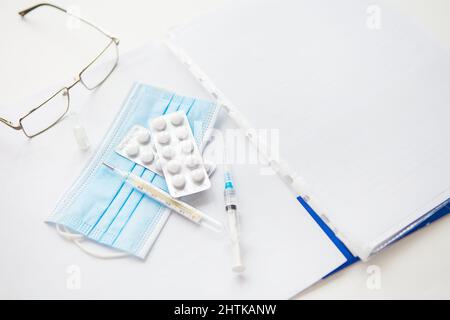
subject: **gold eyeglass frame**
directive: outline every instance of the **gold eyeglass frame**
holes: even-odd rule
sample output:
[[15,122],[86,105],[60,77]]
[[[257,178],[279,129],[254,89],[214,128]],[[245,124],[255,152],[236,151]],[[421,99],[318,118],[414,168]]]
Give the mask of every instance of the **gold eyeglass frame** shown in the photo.
[[[65,9],[50,3],[40,3],[26,9],[18,13],[22,18],[30,12],[40,7],[45,6],[53,8],[63,12],[79,20],[100,32],[110,39],[110,41],[106,47],[88,64],[81,70],[75,78],[74,82],[71,84],[62,88],[38,106],[30,111],[19,119],[18,123],[16,124],[4,118],[0,117],[0,122],[15,130],[21,130],[28,138],[32,138],[45,132],[61,121],[61,120],[68,112],[70,104],[70,97],[69,90],[79,83],[80,83],[88,90],[94,90],[106,81],[115,69],[118,63],[119,57],[119,52],[118,47],[119,43],[119,39],[110,35],[90,22],[74,14],[69,12]],[[63,114],[55,121],[46,128],[30,136],[22,126],[22,121],[39,109],[47,104],[51,100],[61,93],[65,96],[67,96],[67,101],[66,108]],[[90,87],[83,81],[82,76],[84,72],[100,58],[105,51],[109,49],[113,45],[115,46],[116,54],[116,60],[114,65],[110,71],[103,80],[93,87]]]

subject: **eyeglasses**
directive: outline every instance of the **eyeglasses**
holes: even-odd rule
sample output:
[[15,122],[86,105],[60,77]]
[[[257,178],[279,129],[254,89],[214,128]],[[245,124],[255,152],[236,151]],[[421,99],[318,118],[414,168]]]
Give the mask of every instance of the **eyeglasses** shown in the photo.
[[100,86],[112,73],[118,64],[119,54],[118,48],[119,40],[103,31],[98,27],[86,20],[73,14],[62,8],[52,4],[46,3],[41,3],[19,12],[19,15],[23,17],[32,11],[43,6],[50,7],[58,10],[78,19],[100,32],[111,40],[108,44],[76,77],[74,83],[62,88],[36,107],[20,118],[16,124],[10,121],[0,117],[0,122],[16,130],[21,130],[28,138],[32,138],[46,131],[51,128],[61,120],[68,113],[70,102],[70,97],[69,92],[76,84],[81,83],[87,90],[92,90]]

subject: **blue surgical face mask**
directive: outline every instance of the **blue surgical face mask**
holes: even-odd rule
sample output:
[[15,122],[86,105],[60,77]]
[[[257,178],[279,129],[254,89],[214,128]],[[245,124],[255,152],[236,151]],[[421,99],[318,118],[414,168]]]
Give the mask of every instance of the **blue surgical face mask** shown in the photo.
[[125,103],[98,150],[79,178],[63,197],[52,214],[47,221],[66,228],[102,244],[136,256],[140,258],[145,258],[167,219],[170,211],[153,200],[133,189],[117,176],[111,174],[107,168],[101,164],[105,162],[123,170],[132,172],[162,189],[167,191],[167,187],[163,178],[150,171],[115,153],[114,149],[132,126],[137,124],[147,127],[153,118],[175,111],[184,111],[194,132],[194,136],[201,150],[206,135],[214,124],[218,111],[218,107],[215,103],[197,100],[177,95],[170,92],[137,83],[132,89]]

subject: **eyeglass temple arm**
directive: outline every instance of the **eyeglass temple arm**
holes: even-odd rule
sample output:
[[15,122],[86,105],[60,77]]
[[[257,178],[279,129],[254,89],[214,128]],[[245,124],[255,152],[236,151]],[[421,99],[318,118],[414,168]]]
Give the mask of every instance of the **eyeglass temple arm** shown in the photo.
[[86,20],[70,12],[69,12],[65,9],[50,3],[40,3],[33,6],[23,10],[18,13],[19,15],[23,17],[29,13],[30,12],[40,7],[45,6],[51,7],[56,9],[76,18],[97,30],[109,38],[118,41],[118,39],[112,36],[97,26]]
[[23,127],[19,124],[20,125],[15,125],[10,121],[0,117],[0,122],[5,124],[10,127],[16,130],[21,130],[22,128]]

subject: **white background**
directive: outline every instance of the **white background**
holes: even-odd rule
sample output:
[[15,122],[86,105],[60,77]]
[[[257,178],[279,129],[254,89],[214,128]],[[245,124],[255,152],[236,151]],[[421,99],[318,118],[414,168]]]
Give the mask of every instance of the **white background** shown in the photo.
[[[450,298],[450,243],[448,234],[450,230],[449,216],[410,236],[382,252],[367,263],[359,263],[348,268],[314,286],[298,296],[298,298],[355,298],[359,299],[372,298]],[[12,1],[0,0],[0,30],[2,38],[0,46],[1,93],[0,106],[13,103],[23,97],[60,81],[70,81],[70,76],[75,75],[87,60],[103,45],[89,33],[78,32],[77,27],[66,21],[51,21],[24,23],[15,12],[35,3],[30,1]],[[121,38],[121,52],[127,51],[154,39],[162,38],[168,28],[185,23],[198,16],[216,8],[226,1],[220,0],[205,0],[133,1],[129,0],[125,2],[99,1],[56,1],[55,4],[71,8]],[[444,0],[422,1],[396,0],[392,2],[400,7],[406,14],[413,15],[419,19],[437,36],[450,43],[450,3]],[[376,289],[366,286],[372,279],[368,273],[368,268],[374,264],[380,272],[380,287]],[[48,38],[41,38],[44,31],[48,31]],[[10,118],[15,119],[15,114],[4,114]],[[71,31],[75,37],[67,36]],[[25,107],[17,112],[26,111]]]

